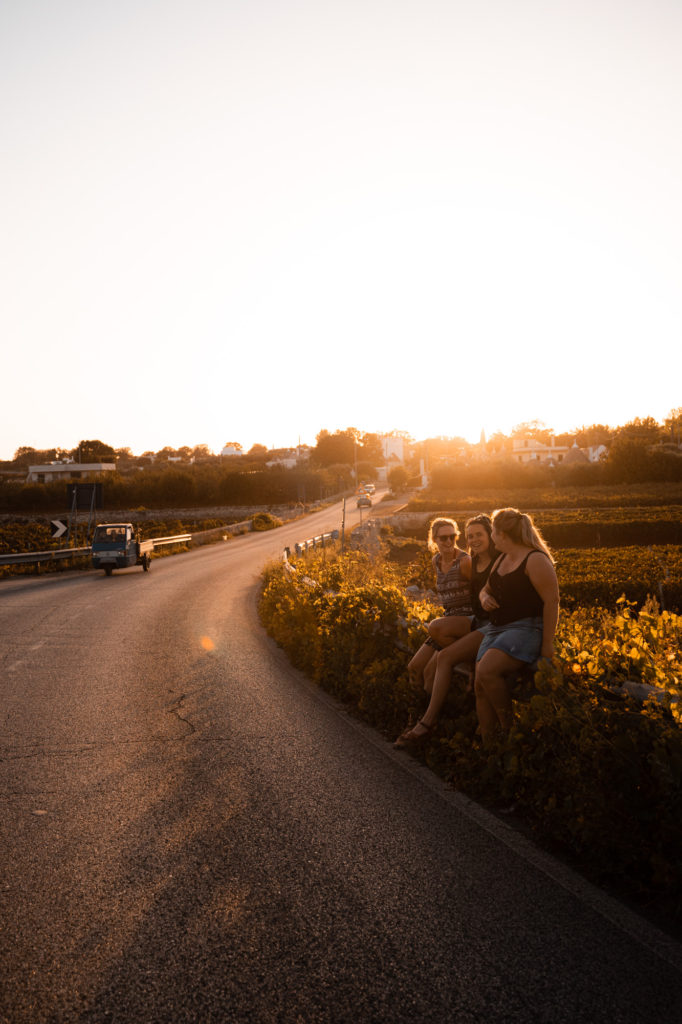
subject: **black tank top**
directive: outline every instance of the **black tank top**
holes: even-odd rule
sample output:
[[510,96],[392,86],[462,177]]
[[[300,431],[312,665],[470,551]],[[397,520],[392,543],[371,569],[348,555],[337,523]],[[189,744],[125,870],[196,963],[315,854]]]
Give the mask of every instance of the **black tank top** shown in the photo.
[[495,560],[493,558],[483,570],[477,570],[472,564],[471,587],[471,604],[477,621],[481,622],[485,622],[489,620],[489,613],[482,606],[480,600],[480,592],[488,580]]
[[[505,575],[499,575],[498,570],[504,563],[506,557],[504,554],[495,568],[490,574],[488,582],[489,589],[499,605],[498,609],[492,610],[489,615],[491,622],[498,627],[523,618],[542,616],[544,603],[525,572],[527,562],[530,555],[536,553],[535,549],[529,552],[517,568]],[[545,557],[543,552],[537,552]]]

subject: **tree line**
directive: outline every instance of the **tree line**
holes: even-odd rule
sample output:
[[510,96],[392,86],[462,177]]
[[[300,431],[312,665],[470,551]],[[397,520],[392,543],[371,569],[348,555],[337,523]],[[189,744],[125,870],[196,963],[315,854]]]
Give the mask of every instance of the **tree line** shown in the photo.
[[[584,486],[652,481],[678,481],[682,479],[682,455],[679,448],[682,431],[682,408],[678,408],[660,425],[652,418],[636,419],[618,429],[596,424],[569,435],[557,435],[537,421],[517,425],[509,436],[495,435],[477,447],[459,438],[432,438],[416,443],[405,432],[395,432],[404,439],[407,455],[404,463],[388,465],[388,481],[395,492],[420,481],[421,466],[428,466],[432,490],[442,492],[467,488],[548,486],[557,484]],[[332,432],[321,430],[305,459],[289,469],[276,462],[277,452],[255,444],[247,454],[223,458],[213,455],[205,445],[184,449],[163,448],[154,460],[133,464],[130,449],[116,449],[98,440],[84,441],[66,454],[79,463],[115,461],[117,470],[102,477],[107,509],[146,507],[202,507],[236,505],[308,504],[354,488],[359,480],[376,480],[380,468],[386,464],[380,437],[349,428]],[[520,464],[511,457],[515,437],[532,438],[542,443],[604,445],[605,457],[597,463],[551,466],[541,462]],[[0,512],[30,512],[59,510],[65,506],[64,483],[35,484],[0,476]],[[38,450],[23,446],[7,466],[21,470],[33,463],[56,461],[63,449]],[[168,463],[172,451],[188,453],[187,461]]]

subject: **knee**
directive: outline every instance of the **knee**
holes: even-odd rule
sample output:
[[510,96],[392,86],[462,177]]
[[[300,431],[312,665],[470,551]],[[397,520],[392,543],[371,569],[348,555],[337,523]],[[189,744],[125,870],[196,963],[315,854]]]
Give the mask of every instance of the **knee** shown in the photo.
[[474,691],[476,696],[484,697],[487,693],[491,680],[491,676],[485,665],[484,666],[480,661],[476,666],[474,682]]

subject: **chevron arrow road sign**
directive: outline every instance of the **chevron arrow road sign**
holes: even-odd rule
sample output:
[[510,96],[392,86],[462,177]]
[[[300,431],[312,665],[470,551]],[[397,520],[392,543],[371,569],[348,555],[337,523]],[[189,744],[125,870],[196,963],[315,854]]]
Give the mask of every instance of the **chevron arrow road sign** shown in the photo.
[[51,533],[53,538],[58,538],[62,536],[66,532],[68,528],[67,524],[60,520],[51,520]]

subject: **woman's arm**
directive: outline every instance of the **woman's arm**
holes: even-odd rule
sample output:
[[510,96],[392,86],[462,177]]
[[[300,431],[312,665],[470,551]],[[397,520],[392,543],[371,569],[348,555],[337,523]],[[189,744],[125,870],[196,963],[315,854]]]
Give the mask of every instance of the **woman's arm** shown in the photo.
[[479,593],[479,600],[484,610],[489,611],[499,608],[499,604],[493,595],[489,585],[489,580],[492,573],[502,560],[501,554],[496,559],[490,569],[488,576],[488,580]]
[[541,657],[550,658],[554,655],[554,638],[558,621],[559,607],[559,592],[557,576],[554,567],[549,559],[538,551],[538,557],[532,557],[528,559],[526,569],[527,574],[533,586],[543,601],[543,635],[541,653]]
[[471,557],[468,553],[464,553],[461,557],[460,562],[460,569],[461,575],[470,582],[472,573],[472,562]]

